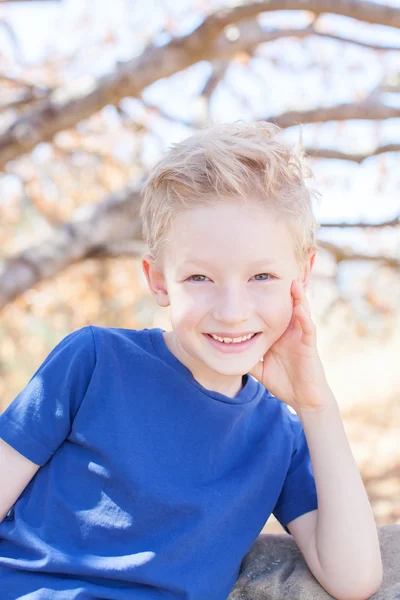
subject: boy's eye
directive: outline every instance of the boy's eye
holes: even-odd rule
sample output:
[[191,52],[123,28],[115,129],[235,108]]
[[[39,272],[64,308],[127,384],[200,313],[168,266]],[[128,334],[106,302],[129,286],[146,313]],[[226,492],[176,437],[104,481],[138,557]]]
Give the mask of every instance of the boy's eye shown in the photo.
[[[203,275],[197,274],[198,275],[193,275],[189,277],[188,276],[188,281],[203,282],[205,278],[206,279],[208,279],[207,277]],[[255,278],[260,277],[266,277],[263,279],[257,279],[257,281],[268,281],[268,280],[273,278],[273,276],[267,273],[261,273],[254,276]],[[196,278],[204,278],[204,279],[198,279]]]
[[[194,279],[195,278],[206,278],[207,280],[206,276],[202,275],[193,275],[189,277],[188,276],[188,281],[192,280],[193,281],[198,281],[200,280]],[[204,281],[202,280],[200,281],[200,282]]]
[[[262,273],[257,275],[254,277],[259,277],[264,276],[272,279],[273,277],[273,276],[267,273]],[[260,281],[265,281],[269,279],[260,279],[262,280],[257,280]]]

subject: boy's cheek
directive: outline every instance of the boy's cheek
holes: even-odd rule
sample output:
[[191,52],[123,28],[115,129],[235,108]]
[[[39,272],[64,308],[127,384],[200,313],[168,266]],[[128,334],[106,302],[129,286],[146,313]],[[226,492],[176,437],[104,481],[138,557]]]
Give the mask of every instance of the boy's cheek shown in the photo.
[[173,299],[170,305],[171,316],[178,322],[182,321],[188,324],[188,325],[196,323],[196,317],[200,312],[198,303],[196,304],[192,298],[185,296],[181,296],[183,297]]
[[269,298],[269,302],[264,304],[263,310],[266,316],[266,321],[273,321],[280,328],[286,324],[287,327],[292,317],[293,311],[293,301],[290,294],[280,294],[273,298],[274,299]]
[[270,345],[279,339],[285,332],[289,326],[292,318],[293,312],[293,307],[291,303],[286,302],[277,308],[273,315],[271,314],[268,320],[272,326],[270,330],[271,334],[269,341]]
[[291,300],[289,301],[285,307],[285,308],[282,312],[282,330],[283,328],[282,334],[287,329],[292,319],[293,313],[293,304]]
[[183,302],[171,303],[170,312],[170,320],[174,330],[180,335],[185,336],[186,333],[191,332],[198,329],[199,325],[199,319],[201,320],[199,316],[198,307],[196,312],[196,306],[191,302]]
[[184,287],[176,286],[169,286],[169,297],[170,301],[171,309],[175,310],[175,312],[183,310],[186,312],[190,306],[194,304],[194,299],[185,291]]

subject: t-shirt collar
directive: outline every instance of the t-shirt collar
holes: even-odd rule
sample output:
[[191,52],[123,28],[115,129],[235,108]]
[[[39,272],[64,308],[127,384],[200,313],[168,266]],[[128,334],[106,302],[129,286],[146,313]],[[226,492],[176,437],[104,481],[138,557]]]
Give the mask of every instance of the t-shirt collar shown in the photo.
[[217,400],[232,404],[242,404],[250,402],[261,396],[266,391],[262,384],[250,375],[245,373],[243,381],[244,385],[237,395],[233,398],[212,390],[207,389],[196,380],[189,368],[180,361],[171,351],[168,347],[164,339],[163,334],[165,330],[161,328],[154,328],[148,330],[150,334],[153,346],[158,356],[166,363],[172,367],[187,379],[201,392]]

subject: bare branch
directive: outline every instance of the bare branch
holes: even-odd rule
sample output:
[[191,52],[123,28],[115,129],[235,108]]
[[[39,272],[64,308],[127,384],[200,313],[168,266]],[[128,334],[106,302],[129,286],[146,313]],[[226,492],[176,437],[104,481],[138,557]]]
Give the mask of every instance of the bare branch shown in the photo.
[[332,34],[319,29],[319,24],[315,22],[303,28],[297,28],[277,29],[273,28],[267,29],[261,27],[257,20],[252,19],[245,22],[228,26],[227,33],[230,31],[231,35],[220,35],[216,41],[214,46],[215,50],[215,55],[219,57],[230,57],[233,53],[254,48],[260,44],[266,43],[280,39],[290,37],[300,39],[312,36],[317,36],[370,49],[381,51],[400,51],[400,47],[391,45],[389,46],[359,40]]
[[382,120],[390,118],[395,118],[400,116],[400,107],[394,107],[385,105],[374,98],[367,98],[366,100],[356,103],[349,103],[328,107],[318,107],[314,109],[303,111],[288,111],[275,116],[267,117],[263,120],[274,123],[285,129],[286,128],[304,123],[311,123],[333,121],[341,121],[353,119],[358,120]]
[[[311,158],[320,158],[344,160],[356,162],[360,164],[365,160],[371,157],[380,155],[384,153],[400,151],[400,144],[391,143],[377,147],[371,152],[367,154],[354,154],[342,152],[331,148],[324,148],[304,147],[304,152]],[[188,127],[194,130],[198,128],[198,123],[193,121],[188,121],[184,119],[179,119],[166,113],[161,107],[154,105],[150,105],[142,100],[144,106],[149,110],[153,111],[166,120]]]
[[[144,252],[145,247],[141,233],[141,224],[139,216],[140,201],[140,184],[135,183],[93,207],[85,206],[78,210],[75,218],[58,229],[44,242],[25,250],[19,254],[7,259],[0,274],[0,310],[8,303],[38,283],[56,275],[72,264],[90,258],[98,258],[124,256],[138,257]],[[338,263],[345,260],[372,260],[380,262],[400,270],[400,261],[388,257],[363,255],[321,240],[317,244],[332,254]],[[391,221],[376,224],[362,223],[322,223],[320,227],[377,227],[396,226],[400,224],[400,215]]]
[[213,61],[213,69],[211,74],[200,93],[200,95],[209,100],[219,83],[223,78],[229,65],[229,61]]
[[[49,100],[44,101],[13,124],[0,136],[0,168],[4,168],[6,163],[24,153],[31,151],[37,143],[51,140],[57,132],[73,127],[81,120],[87,118],[108,104],[118,104],[121,99],[127,96],[139,97],[144,88],[158,80],[169,76],[188,67],[201,60],[215,60],[225,57],[217,55],[214,43],[227,26],[254,17],[262,12],[278,10],[299,10],[298,0],[265,0],[260,2],[250,3],[217,11],[206,18],[197,30],[183,37],[174,39],[163,47],[156,47],[150,44],[139,57],[123,63],[114,73],[102,77],[96,81],[94,77],[70,87],[62,88],[53,93]],[[400,27],[400,9],[366,0],[359,2],[333,2],[333,0],[302,0],[301,9],[313,12],[317,15],[328,12],[339,14],[372,23]],[[385,118],[398,115],[398,111],[377,105],[370,115],[362,118]],[[308,123],[306,113],[291,113],[290,125],[303,118]],[[339,119],[359,117],[342,116],[347,112],[340,106]],[[280,121],[285,121],[281,114]]]
[[318,247],[324,249],[332,255],[338,264],[344,261],[353,260],[351,261],[357,260],[378,262],[400,271],[400,260],[386,256],[380,255],[371,255],[359,253],[352,250],[347,247],[338,246],[328,241],[318,240]]
[[[400,47],[392,45],[388,45],[388,46],[380,44],[375,44],[371,42],[365,42],[360,40],[347,38],[342,36],[332,34],[327,32],[319,31],[314,29],[313,32],[307,35],[314,35],[325,38],[334,40],[343,43],[347,43],[378,51],[399,51]],[[300,37],[306,37],[301,35]],[[309,29],[313,29],[312,27]]]
[[393,219],[388,220],[377,223],[357,222],[352,223],[346,222],[335,223],[325,222],[320,222],[320,226],[324,228],[376,228],[395,227],[400,225],[400,212],[399,215],[394,217]]
[[161,107],[157,105],[149,103],[141,99],[142,104],[147,110],[156,114],[166,120],[176,124],[185,126],[192,129],[198,129],[198,124],[193,120],[187,120],[182,118],[178,118],[169,114]]
[[308,147],[303,150],[312,158],[323,158],[344,160],[356,162],[360,164],[368,158],[389,152],[400,152],[400,144],[387,144],[376,148],[371,152],[367,154],[352,154],[338,151],[333,149],[323,148],[314,148]]
[[135,238],[140,239],[141,231],[141,224],[139,216],[140,201],[138,184],[134,184],[127,187],[120,192],[112,195],[96,206],[85,206],[78,210],[75,218],[58,229],[46,241],[25,250],[19,254],[7,259],[0,274],[0,309],[7,303],[39,282],[55,276],[70,265],[93,255],[104,246]]
[[[13,99],[5,103],[0,105],[0,111],[2,111],[13,108],[31,105],[40,101],[44,98],[50,96],[52,90],[48,89],[34,86],[28,86],[24,88],[19,90],[13,94]],[[0,79],[4,79],[2,75]]]
[[4,81],[13,85],[17,87],[25,87],[30,89],[35,87],[35,85],[28,82],[22,79],[18,78],[12,77],[1,72],[0,77],[0,81]]
[[220,82],[224,77],[230,63],[230,60],[216,60],[212,62],[212,71],[204,86],[196,100],[196,113],[194,127],[199,127],[206,123],[210,116],[210,100],[212,95]]
[[24,64],[24,59],[19,43],[18,39],[13,29],[5,19],[0,19],[0,24],[5,30],[6,34],[10,41],[14,54],[17,63]]
[[263,12],[270,12],[280,10],[300,10],[313,12],[315,16],[327,13],[341,15],[372,24],[377,24],[400,28],[400,9],[396,7],[365,0],[349,1],[345,2],[334,0],[292,0],[263,0],[256,2],[246,2],[238,6],[223,9],[216,12],[206,19],[203,24],[198,27],[198,32],[205,28],[213,40],[225,26],[252,18]]
[[88,254],[87,258],[105,258],[126,256],[135,257],[140,257],[147,249],[147,245],[141,240],[127,240],[99,246],[94,250]]

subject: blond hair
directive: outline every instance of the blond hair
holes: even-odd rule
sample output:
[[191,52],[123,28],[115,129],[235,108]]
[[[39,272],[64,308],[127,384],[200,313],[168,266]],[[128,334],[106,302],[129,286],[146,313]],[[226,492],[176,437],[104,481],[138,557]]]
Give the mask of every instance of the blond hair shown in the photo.
[[176,214],[180,211],[201,206],[207,206],[228,198],[261,204],[273,212],[274,216],[285,220],[292,235],[295,253],[299,265],[304,266],[309,250],[317,250],[317,231],[319,227],[312,210],[312,197],[320,194],[305,184],[305,179],[313,176],[301,147],[292,148],[277,137],[281,129],[270,123],[258,121],[248,124],[240,121],[232,124],[213,124],[205,126],[193,135],[172,146],[166,154],[151,170],[142,187],[141,215],[143,236],[157,265],[161,267],[166,234]]

